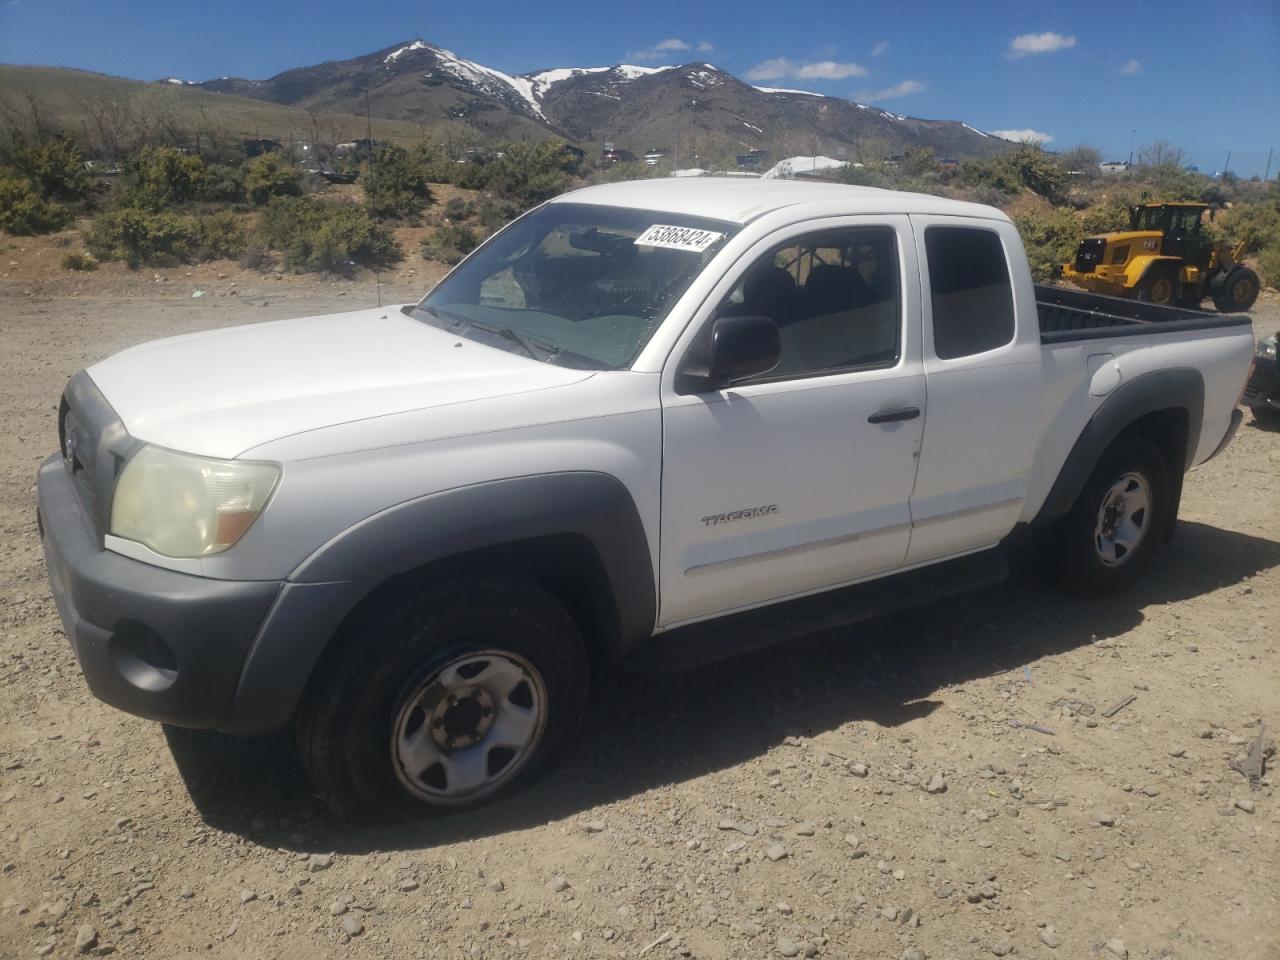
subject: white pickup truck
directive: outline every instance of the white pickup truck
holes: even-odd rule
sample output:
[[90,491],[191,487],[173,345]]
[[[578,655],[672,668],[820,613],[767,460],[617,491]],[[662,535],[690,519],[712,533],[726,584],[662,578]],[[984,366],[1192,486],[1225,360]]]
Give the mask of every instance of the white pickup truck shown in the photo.
[[1127,586],[1174,529],[1184,471],[1212,457],[1233,435],[1254,346],[1250,321],[1034,286],[1017,231],[998,209],[926,196],[836,185],[706,179],[605,185],[568,194],[523,215],[475,251],[417,304],[225,329],[138,345],[73,376],[60,405],[61,450],[39,468],[39,517],[53,592],[89,686],[99,698],[138,715],[180,725],[254,734],[295,723],[302,757],[316,789],[336,809],[386,815],[465,808],[515,788],[548,764],[579,724],[590,673],[618,662],[657,670],[695,663],[1000,580],[1008,569],[996,548],[1017,529],[1029,529],[1066,585],[1095,594]]

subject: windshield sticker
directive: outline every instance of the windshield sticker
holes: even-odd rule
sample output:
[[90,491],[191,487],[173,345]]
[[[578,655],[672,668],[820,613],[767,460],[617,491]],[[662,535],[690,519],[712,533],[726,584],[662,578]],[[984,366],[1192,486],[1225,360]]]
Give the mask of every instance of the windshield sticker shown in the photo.
[[679,226],[655,224],[649,227],[634,241],[635,245],[667,248],[702,253],[724,237],[723,233]]

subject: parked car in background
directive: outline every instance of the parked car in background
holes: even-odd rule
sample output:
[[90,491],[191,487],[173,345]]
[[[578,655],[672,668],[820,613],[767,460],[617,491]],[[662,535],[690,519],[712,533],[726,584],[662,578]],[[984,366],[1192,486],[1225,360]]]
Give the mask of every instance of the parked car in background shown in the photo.
[[1261,340],[1256,349],[1253,370],[1244,394],[1243,403],[1248,406],[1256,419],[1280,423],[1280,364],[1277,359],[1277,342],[1280,337],[1280,331]]

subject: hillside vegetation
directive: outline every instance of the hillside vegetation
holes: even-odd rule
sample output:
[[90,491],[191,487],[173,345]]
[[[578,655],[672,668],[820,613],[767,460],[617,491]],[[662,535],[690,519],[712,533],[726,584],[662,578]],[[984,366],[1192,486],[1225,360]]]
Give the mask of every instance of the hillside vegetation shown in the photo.
[[[141,127],[148,141],[121,154],[107,176],[95,176],[85,160],[103,147],[91,134],[50,133],[13,127],[0,142],[0,229],[16,235],[61,231],[78,219],[83,250],[68,251],[67,269],[90,269],[100,260],[119,260],[132,267],[232,258],[256,269],[346,272],[362,267],[379,268],[404,257],[392,229],[406,224],[426,228],[418,252],[427,259],[455,264],[485,236],[528,208],[582,183],[667,175],[669,164],[587,162],[560,140],[509,143],[487,149],[464,147],[439,132],[382,144],[366,155],[330,156],[327,161],[357,179],[357,188],[334,189],[316,172],[307,173],[282,150],[247,158],[242,143],[204,138],[200,152],[164,143],[165,127]],[[1026,143],[985,159],[941,163],[927,147],[890,159],[868,142],[865,161],[826,171],[829,180],[934,194],[999,206],[1015,218],[1037,281],[1071,258],[1084,235],[1126,228],[1131,203],[1195,199],[1212,204],[1211,236],[1244,240],[1266,284],[1280,284],[1280,193],[1274,184],[1204,176],[1177,167],[1166,145],[1151,145],[1131,172],[1107,177],[1098,172],[1096,152],[1085,146],[1058,156]],[[440,205],[433,188],[443,183],[471,192]],[[322,150],[309,153],[313,171]],[[206,94],[223,102],[237,98]]]

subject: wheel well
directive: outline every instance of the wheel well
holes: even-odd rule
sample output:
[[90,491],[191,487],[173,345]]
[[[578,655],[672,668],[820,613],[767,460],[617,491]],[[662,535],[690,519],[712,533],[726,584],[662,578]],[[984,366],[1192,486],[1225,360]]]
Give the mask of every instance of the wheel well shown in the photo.
[[1181,262],[1171,259],[1156,259],[1151,261],[1138,279],[1138,285],[1142,284],[1162,273],[1172,274],[1175,281],[1180,277]]
[[593,668],[615,660],[620,630],[617,605],[605,569],[593,544],[583,535],[569,534],[542,537],[492,546],[441,558],[388,578],[363,597],[339,625],[326,649],[325,657],[365,619],[406,598],[426,583],[446,579],[509,577],[530,581],[549,593],[565,606],[579,628]]

